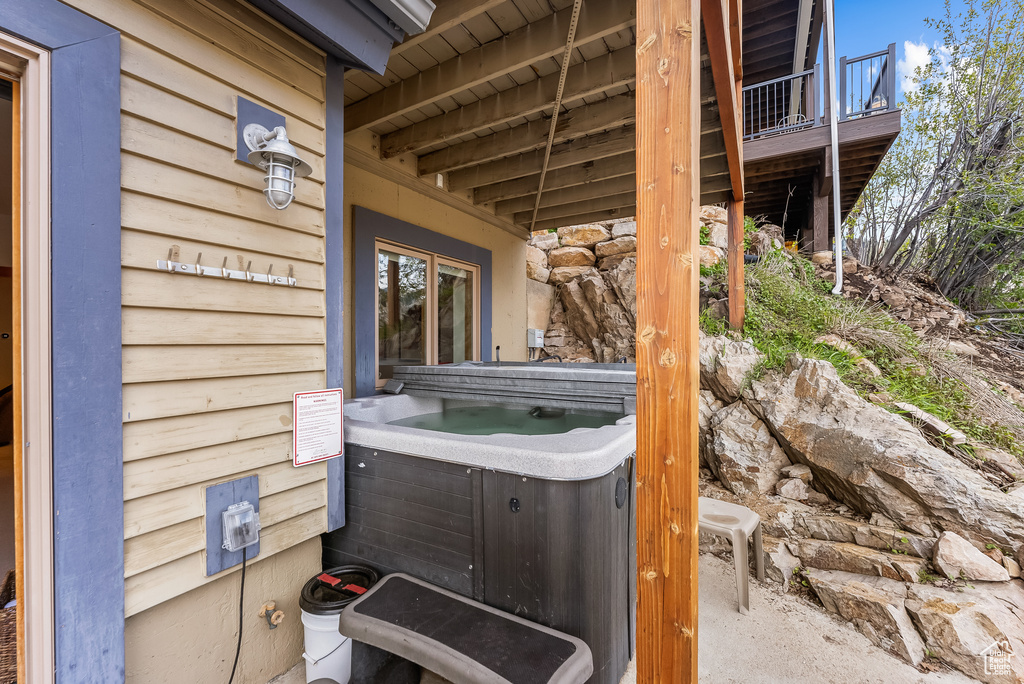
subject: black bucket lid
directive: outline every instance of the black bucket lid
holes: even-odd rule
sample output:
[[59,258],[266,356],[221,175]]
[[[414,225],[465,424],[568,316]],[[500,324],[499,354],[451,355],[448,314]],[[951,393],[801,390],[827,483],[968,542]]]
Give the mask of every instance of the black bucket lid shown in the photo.
[[331,615],[340,614],[344,608],[372,587],[378,581],[378,573],[371,567],[360,565],[345,565],[328,570],[311,579],[303,586],[300,596],[300,608],[308,613],[318,615]]

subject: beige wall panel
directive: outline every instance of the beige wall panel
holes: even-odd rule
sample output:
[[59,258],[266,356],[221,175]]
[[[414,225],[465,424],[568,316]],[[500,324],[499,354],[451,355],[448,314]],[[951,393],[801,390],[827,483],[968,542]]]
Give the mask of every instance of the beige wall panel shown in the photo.
[[[205,523],[202,510],[199,517],[160,529],[147,534],[125,539],[125,578],[130,577],[168,562],[205,549]],[[268,528],[319,508],[326,506],[326,484],[322,481],[316,481],[299,487],[260,498],[260,521],[262,526]]]
[[[150,84],[164,89],[185,99],[207,107],[234,119],[236,97],[239,91],[233,87],[199,72],[184,63],[168,59],[162,54],[128,36],[122,35],[122,71]],[[298,147],[320,155],[324,155],[325,143],[322,133],[322,126],[313,126],[296,117],[289,116],[287,122],[290,140]],[[283,108],[287,100],[280,103],[267,102],[251,94],[248,98],[275,111],[285,113]]]
[[292,424],[292,402],[278,404],[243,408],[220,412],[159,419],[125,424],[123,429],[124,455],[125,462],[242,440],[282,432],[290,432]]
[[253,39],[269,43],[276,49],[291,56],[321,74],[325,73],[325,52],[311,45],[258,10],[247,3],[240,3],[235,0],[200,0],[201,4],[216,12],[252,35]]
[[[228,281],[211,277],[199,277],[182,273],[174,274],[157,271],[154,264],[153,270],[126,269],[122,271],[122,304],[126,306],[217,311],[324,317],[324,304],[323,292],[263,283],[248,283],[241,280]],[[254,260],[251,272],[266,273],[270,266],[274,266],[274,273],[279,274],[279,265],[264,263],[260,264]],[[182,254],[180,258],[185,264],[196,260],[197,254]],[[181,342],[202,343],[201,338]],[[161,258],[167,259],[166,252]],[[284,276],[288,272],[285,265]]]
[[[361,206],[490,250],[492,254],[492,357],[494,345],[501,345],[502,360],[527,360],[526,333],[525,241],[415,191],[348,164],[345,168],[345,238],[346,274],[345,311],[354,312],[352,286],[353,260],[353,206]],[[354,320],[350,314],[345,321],[345,346],[346,352],[345,385],[347,396],[354,396]]]
[[222,346],[160,347],[123,347],[123,378],[125,383],[144,382],[253,375],[325,370],[325,347],[318,345],[288,346],[260,345],[245,346],[226,345]]
[[[242,187],[250,187],[262,189],[265,172],[255,165],[237,160],[234,148],[228,150],[206,141],[203,137],[205,130],[183,131],[177,128],[170,128],[123,113],[121,120],[121,138],[122,150],[166,164],[184,169],[189,172],[232,183]],[[294,190],[294,203],[323,210],[322,167],[318,162],[319,178],[312,175],[297,181]]]
[[[126,623],[126,681],[130,684],[178,684],[182,682],[227,682],[233,660],[238,624],[239,573],[235,572],[185,595],[129,618]],[[274,556],[271,563],[262,558],[247,568],[242,647],[236,682],[260,684],[283,672],[302,658],[302,628],[299,618],[298,596],[302,585],[319,570],[321,547],[319,538],[313,538]],[[285,620],[276,630],[269,630],[258,614],[261,605],[268,600],[276,600],[278,608],[285,612]]]
[[126,153],[121,156],[123,188],[197,206],[202,206],[238,217],[269,223],[315,235],[323,235],[323,212],[295,201],[286,211],[277,211],[266,203],[262,190],[262,181],[244,187],[222,180],[198,175],[188,171]]
[[[199,253],[203,254],[202,265],[221,268],[226,257],[228,268],[234,270],[244,269],[249,261],[253,262],[252,268],[254,272],[257,264],[265,265],[261,272],[266,273],[266,266],[272,264],[275,274],[287,275],[292,267],[297,289],[324,290],[325,272],[323,263],[282,258],[280,254],[274,254],[272,244],[265,247],[270,253],[226,249],[219,245],[124,229],[122,233],[122,266],[146,270],[156,269],[157,261],[154,255],[161,255],[160,259],[166,259],[168,250],[174,245],[178,245],[181,259],[194,260]],[[284,237],[293,237],[294,233],[282,231]]]
[[[323,237],[305,234],[216,212],[203,207],[189,205],[131,192],[122,192],[122,227],[166,237],[167,248],[178,242],[177,238],[207,243],[225,248],[224,255],[238,254],[237,250],[250,251],[265,255],[275,255],[287,259],[295,259],[322,264],[324,260]],[[269,258],[262,258],[259,263],[273,263]],[[166,258],[166,247],[158,258]]]
[[234,151],[236,144],[234,129],[235,125],[232,117],[184,100],[177,94],[168,92],[128,75],[121,75],[121,110],[142,119],[202,136],[205,140],[226,150]]
[[169,345],[187,341],[201,340],[207,344],[324,344],[326,335],[323,319],[311,317],[266,316],[258,314],[248,314],[139,308],[124,307],[122,317],[122,342],[127,345]]
[[[203,577],[205,565],[204,552],[197,552],[126,579],[125,586],[126,616],[131,616],[212,581],[220,577],[238,572],[239,566],[210,577]],[[321,508],[262,530],[260,556],[254,565],[286,549],[296,545],[321,533],[326,527],[326,508]],[[222,606],[230,605],[230,601],[222,602]]]
[[231,476],[220,476],[193,486],[187,486],[127,501],[125,505],[126,539],[141,535],[203,515],[202,491],[206,487],[216,483],[258,474],[260,496],[264,497],[312,482],[323,481],[326,476],[326,463],[294,468],[290,455],[287,460],[247,471],[234,472]]
[[286,373],[253,377],[241,377],[131,384],[124,386],[122,401],[125,422],[185,415],[290,401],[295,392],[322,389],[325,385],[325,375],[321,372]]
[[206,25],[201,28],[209,31],[207,39],[188,32],[161,18],[140,5],[119,0],[75,0],[76,7],[120,29],[123,33],[142,40],[168,55],[179,55],[195,68],[243,92],[264,97],[282,104],[286,102],[293,113],[312,125],[323,128],[325,117],[322,97],[316,98],[302,93],[287,82],[287,74],[280,74],[280,80],[267,71],[237,59],[230,59],[228,53],[218,47],[217,25]]

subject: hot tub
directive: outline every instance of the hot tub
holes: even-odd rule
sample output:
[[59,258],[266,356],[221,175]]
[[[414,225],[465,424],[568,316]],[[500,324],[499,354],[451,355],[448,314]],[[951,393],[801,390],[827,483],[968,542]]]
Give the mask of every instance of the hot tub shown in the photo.
[[[626,414],[632,398],[615,395],[636,387],[633,369],[529,367],[474,364],[415,370],[417,376],[434,378],[417,389],[415,379],[400,393],[353,400],[345,404],[347,526],[324,536],[324,566],[364,562],[384,573],[402,571],[585,640],[594,654],[594,684],[617,684],[632,655],[635,590],[635,520],[633,474],[636,416]],[[447,414],[455,417],[454,428],[467,431],[466,415],[480,415],[483,422],[506,421],[500,429],[549,432],[545,434],[458,434],[446,431]],[[543,384],[544,401],[529,398],[531,384]],[[569,431],[552,431],[551,422]]]

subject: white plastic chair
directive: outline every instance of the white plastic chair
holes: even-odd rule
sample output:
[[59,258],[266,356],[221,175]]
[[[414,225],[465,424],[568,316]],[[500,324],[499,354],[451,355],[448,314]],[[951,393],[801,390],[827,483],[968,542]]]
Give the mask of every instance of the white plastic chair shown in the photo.
[[759,580],[764,581],[764,563],[760,519],[758,515],[746,507],[706,497],[700,497],[698,504],[698,531],[709,533],[729,539],[732,544],[740,614],[747,614],[749,609],[748,562],[747,538],[753,535],[756,571]]

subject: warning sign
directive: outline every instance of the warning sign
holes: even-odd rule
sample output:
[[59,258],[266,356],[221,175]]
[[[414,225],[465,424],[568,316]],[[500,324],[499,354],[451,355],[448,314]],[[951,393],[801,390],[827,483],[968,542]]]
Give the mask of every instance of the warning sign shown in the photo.
[[342,411],[343,399],[343,389],[338,389],[294,393],[293,402],[293,464],[297,467],[343,455]]

